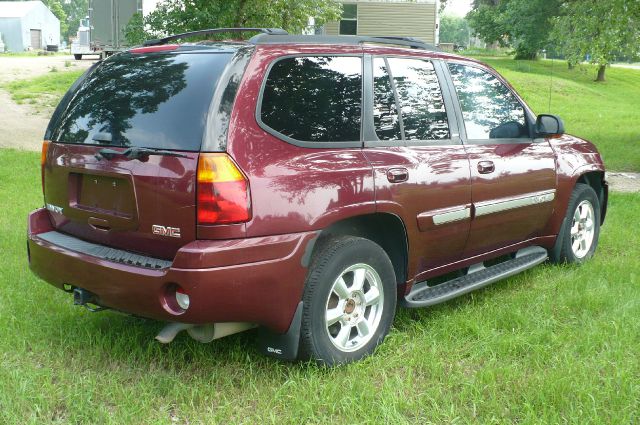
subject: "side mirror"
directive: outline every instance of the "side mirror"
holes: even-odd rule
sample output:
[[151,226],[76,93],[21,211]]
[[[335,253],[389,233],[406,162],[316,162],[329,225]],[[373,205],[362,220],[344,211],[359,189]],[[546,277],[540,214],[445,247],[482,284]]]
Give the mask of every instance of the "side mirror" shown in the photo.
[[544,137],[561,135],[565,133],[564,124],[561,118],[555,115],[541,114],[537,117],[535,129],[537,135]]

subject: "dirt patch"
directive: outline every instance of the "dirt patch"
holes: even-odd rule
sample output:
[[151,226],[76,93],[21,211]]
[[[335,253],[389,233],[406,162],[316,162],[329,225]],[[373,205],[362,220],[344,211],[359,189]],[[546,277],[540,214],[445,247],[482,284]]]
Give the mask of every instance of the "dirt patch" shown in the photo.
[[77,61],[71,56],[29,56],[25,57],[19,56],[4,56],[0,55],[0,84],[20,79],[27,79],[50,72],[54,68],[58,71],[62,71],[81,70],[89,67],[98,59],[85,59]]
[[606,172],[606,179],[609,185],[609,189],[612,191],[621,192],[640,192],[640,173],[616,172]]

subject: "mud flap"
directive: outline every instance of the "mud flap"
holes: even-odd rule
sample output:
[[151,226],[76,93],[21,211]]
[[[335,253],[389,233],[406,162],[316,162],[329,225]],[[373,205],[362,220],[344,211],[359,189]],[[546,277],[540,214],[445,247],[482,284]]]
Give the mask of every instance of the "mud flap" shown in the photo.
[[303,308],[303,302],[300,301],[294,314],[293,319],[287,332],[283,334],[277,334],[265,328],[260,328],[260,332],[258,340],[258,345],[260,350],[263,354],[283,360],[287,360],[292,361],[297,359],[300,339],[300,333]]

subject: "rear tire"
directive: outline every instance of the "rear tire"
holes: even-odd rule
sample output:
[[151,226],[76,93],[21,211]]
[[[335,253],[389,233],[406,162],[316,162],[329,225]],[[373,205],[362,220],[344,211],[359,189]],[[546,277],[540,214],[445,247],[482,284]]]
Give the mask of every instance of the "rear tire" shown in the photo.
[[568,204],[567,213],[554,247],[550,253],[550,260],[555,263],[582,263],[592,257],[598,244],[600,229],[600,205],[598,197],[593,188],[587,184],[577,183],[573,191]]
[[83,55],[81,54],[74,54],[75,61],[76,60],[81,60]]
[[301,330],[301,357],[314,360],[320,365],[329,367],[358,360],[372,353],[388,333],[395,314],[396,302],[396,282],[394,270],[388,256],[380,246],[369,240],[357,237],[345,236],[332,239],[318,247],[319,251],[314,256],[307,278],[303,297],[304,305]]

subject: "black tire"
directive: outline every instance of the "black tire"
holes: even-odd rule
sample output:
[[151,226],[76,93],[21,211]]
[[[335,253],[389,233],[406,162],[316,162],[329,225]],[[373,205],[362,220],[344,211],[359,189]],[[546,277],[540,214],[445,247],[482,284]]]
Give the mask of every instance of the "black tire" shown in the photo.
[[[599,199],[593,188],[587,184],[577,183],[570,197],[566,215],[554,247],[549,254],[551,262],[556,263],[582,263],[592,257],[597,247],[600,230],[600,218],[601,212]],[[572,246],[577,238],[572,236],[572,228],[576,229],[574,216],[578,207],[586,205],[585,203],[590,204],[593,211],[593,235],[588,249],[584,248],[577,252]]]
[[[390,259],[380,246],[367,239],[349,236],[332,238],[321,244],[314,256],[306,279],[303,297],[304,304],[301,328],[300,355],[301,359],[313,359],[320,365],[329,367],[358,360],[372,353],[377,346],[382,343],[390,328],[395,314],[397,293],[395,273]],[[342,276],[350,295],[342,298],[333,290],[334,284]],[[341,319],[333,325],[328,325],[327,312],[333,305],[334,310],[341,311]],[[367,306],[369,297],[374,286],[380,289],[381,298],[375,305]],[[352,291],[356,280],[356,273],[366,273],[362,292]],[[338,337],[344,326],[345,334],[356,336],[348,336],[347,349],[343,350],[337,345],[342,338]],[[359,329],[364,320],[370,332],[363,337]],[[374,270],[377,274],[371,273],[370,269]]]
[[75,61],[76,60],[81,60],[83,55],[81,54],[74,54]]

